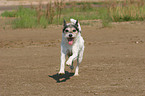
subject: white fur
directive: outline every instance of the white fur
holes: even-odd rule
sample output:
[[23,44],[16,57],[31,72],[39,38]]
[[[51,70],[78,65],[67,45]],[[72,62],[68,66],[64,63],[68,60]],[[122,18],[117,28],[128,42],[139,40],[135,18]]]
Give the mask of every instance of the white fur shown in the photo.
[[[71,23],[75,24],[76,22],[76,20],[72,19],[70,19]],[[79,23],[78,22],[78,27],[81,32],[81,27]]]
[[[84,46],[84,41],[82,37],[80,31],[74,41],[73,45],[69,45],[66,38],[65,38],[63,33],[62,35],[61,50],[61,62],[59,74],[65,74],[65,60],[66,60],[65,58],[67,54],[72,53],[72,57],[71,55],[66,62],[66,64],[70,66],[71,69],[73,69],[73,61],[77,59],[77,64],[75,72],[75,76],[79,75],[78,73],[79,69],[79,65],[81,62],[83,58]],[[75,24],[76,22],[76,20],[72,19],[70,19],[71,23]],[[78,22],[78,27],[81,32],[81,28],[79,23]]]

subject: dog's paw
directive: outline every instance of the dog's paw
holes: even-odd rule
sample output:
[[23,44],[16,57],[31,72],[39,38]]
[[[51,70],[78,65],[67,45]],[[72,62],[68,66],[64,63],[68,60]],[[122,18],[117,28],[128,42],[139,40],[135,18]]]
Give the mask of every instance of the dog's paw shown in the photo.
[[58,74],[62,75],[66,73],[65,72],[61,72],[61,70]]
[[80,75],[75,73],[74,76],[78,76]]
[[72,65],[72,61],[68,60],[66,63],[66,65],[71,66]]

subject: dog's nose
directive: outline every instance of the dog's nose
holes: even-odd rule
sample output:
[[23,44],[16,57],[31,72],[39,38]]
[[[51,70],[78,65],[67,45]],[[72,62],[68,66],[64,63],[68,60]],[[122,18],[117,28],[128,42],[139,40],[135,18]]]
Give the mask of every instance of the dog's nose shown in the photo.
[[72,34],[69,34],[69,37],[72,37]]

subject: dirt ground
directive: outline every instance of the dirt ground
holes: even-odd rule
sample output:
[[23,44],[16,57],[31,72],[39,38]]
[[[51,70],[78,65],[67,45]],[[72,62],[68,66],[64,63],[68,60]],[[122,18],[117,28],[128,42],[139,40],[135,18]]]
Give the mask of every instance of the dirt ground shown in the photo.
[[[0,6],[11,6],[24,5],[32,5],[30,4],[35,5],[36,5],[40,4],[41,1],[41,5],[42,4],[46,4],[50,2],[50,1],[54,2],[55,1],[62,1],[60,0],[0,0]],[[62,0],[66,2],[79,1],[79,2],[82,1],[80,2],[87,1],[100,2],[104,1],[106,0]],[[118,0],[118,1],[122,1],[120,0]],[[117,1],[115,0],[113,0],[115,1]]]
[[138,23],[129,23],[116,24],[111,27],[107,28],[98,28],[97,24],[95,25],[82,26],[82,34],[85,40],[85,49],[83,62],[80,65],[80,76],[77,77],[73,76],[73,73],[70,73],[70,69],[66,66],[66,74],[60,76],[56,74],[59,70],[60,62],[60,48],[61,34],[62,26],[50,26],[45,29],[16,29],[6,28],[0,24],[0,96],[145,96],[145,26],[145,22],[140,22]]

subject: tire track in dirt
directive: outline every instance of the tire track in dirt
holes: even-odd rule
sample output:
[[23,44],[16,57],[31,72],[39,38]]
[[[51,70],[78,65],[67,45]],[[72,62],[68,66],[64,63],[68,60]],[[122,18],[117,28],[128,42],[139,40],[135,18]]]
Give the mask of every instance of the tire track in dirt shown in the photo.
[[[0,48],[17,48],[32,47],[56,47],[58,46],[59,48],[61,40],[57,39],[59,40],[45,41],[40,41],[26,40],[20,40],[6,41],[0,41]],[[129,44],[142,44],[145,42],[139,39],[137,40],[132,40],[128,42],[117,42],[111,41],[97,42],[87,42],[89,41],[85,42],[85,45],[89,46],[94,45],[92,46],[97,45],[101,46],[106,45],[104,46],[111,45],[115,45],[113,46],[118,45],[120,45],[128,43]]]
[[55,40],[49,41],[39,41],[27,40],[25,41],[21,40],[17,40],[15,41],[0,41],[0,48],[17,48],[32,47],[55,47],[59,45],[60,41],[61,40],[57,40],[53,41]]

